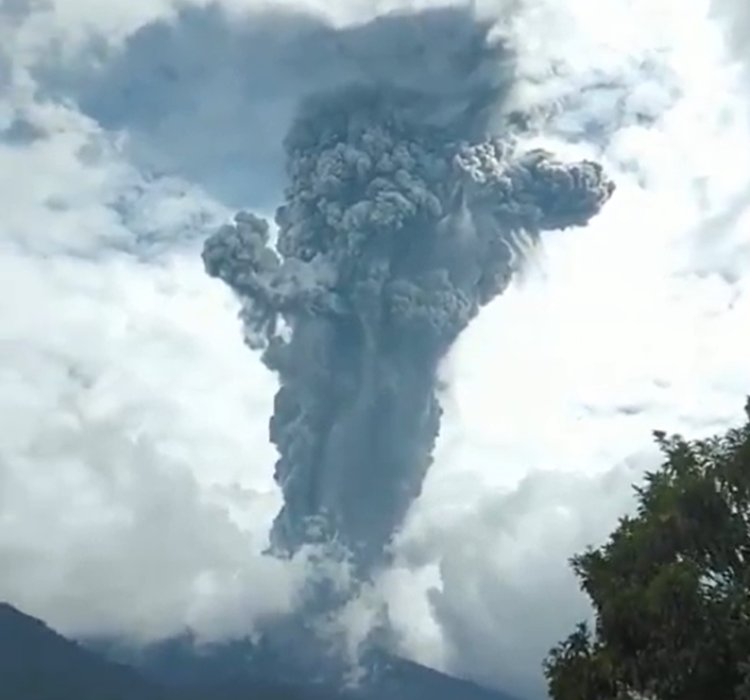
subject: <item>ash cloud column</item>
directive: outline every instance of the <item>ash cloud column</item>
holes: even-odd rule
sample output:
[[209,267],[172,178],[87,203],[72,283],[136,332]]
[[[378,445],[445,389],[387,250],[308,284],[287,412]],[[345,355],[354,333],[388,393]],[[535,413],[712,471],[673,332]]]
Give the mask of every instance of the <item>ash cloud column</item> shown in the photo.
[[[276,216],[279,232],[275,248],[270,245],[268,223],[245,212],[207,240],[203,257],[208,273],[225,281],[242,297],[247,343],[262,350],[264,362],[277,373],[280,384],[270,425],[270,437],[280,452],[275,474],[285,499],[271,538],[277,553],[292,553],[310,542],[334,542],[351,553],[359,578],[365,578],[387,557],[387,545],[420,492],[440,426],[440,407],[436,395],[436,368],[462,330],[486,303],[505,290],[523,254],[522,238],[533,246],[543,230],[585,224],[609,198],[614,188],[598,164],[586,161],[564,164],[545,151],[519,152],[509,125],[506,135],[488,105],[488,94],[499,105],[504,95],[484,87],[474,93],[426,90],[379,80],[349,85],[305,99],[285,142],[289,183]],[[463,33],[475,55],[491,55],[486,31]],[[478,63],[467,62],[467,70],[476,71]],[[407,19],[418,27],[418,14]]]

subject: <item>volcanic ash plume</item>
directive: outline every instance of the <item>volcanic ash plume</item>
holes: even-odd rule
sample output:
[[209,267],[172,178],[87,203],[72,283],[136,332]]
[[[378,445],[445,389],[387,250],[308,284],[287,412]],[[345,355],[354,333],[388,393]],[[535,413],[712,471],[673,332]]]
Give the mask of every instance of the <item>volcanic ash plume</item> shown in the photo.
[[307,543],[335,541],[350,551],[360,577],[382,561],[389,541],[415,498],[419,495],[439,428],[441,411],[436,395],[436,368],[460,333],[483,306],[505,290],[526,249],[537,242],[541,231],[585,224],[609,198],[614,188],[598,164],[586,161],[563,164],[546,151],[519,152],[510,141],[491,139],[478,143],[462,143],[460,129],[424,119],[415,93],[379,87],[346,88],[305,102],[285,141],[289,183],[284,204],[277,210],[278,240],[272,245],[268,222],[243,212],[207,240],[203,256],[208,273],[225,281],[241,298],[248,345],[263,350],[263,362],[278,374],[280,382],[269,433],[280,454],[274,475],[283,492],[284,505],[273,526],[272,543],[276,551],[292,553]]

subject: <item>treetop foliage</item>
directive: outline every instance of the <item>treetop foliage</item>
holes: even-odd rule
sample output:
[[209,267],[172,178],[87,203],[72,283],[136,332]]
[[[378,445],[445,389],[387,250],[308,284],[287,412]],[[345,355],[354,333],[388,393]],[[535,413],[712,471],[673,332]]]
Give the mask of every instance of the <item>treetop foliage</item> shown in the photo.
[[585,622],[551,651],[544,665],[551,698],[562,700],[750,700],[750,399],[746,406],[747,424],[708,439],[688,440],[679,435],[654,434],[665,459],[658,470],[647,473],[644,484],[635,488],[638,503],[635,515],[624,517],[603,547],[591,548],[570,560],[581,586],[593,604],[595,619],[593,631]]

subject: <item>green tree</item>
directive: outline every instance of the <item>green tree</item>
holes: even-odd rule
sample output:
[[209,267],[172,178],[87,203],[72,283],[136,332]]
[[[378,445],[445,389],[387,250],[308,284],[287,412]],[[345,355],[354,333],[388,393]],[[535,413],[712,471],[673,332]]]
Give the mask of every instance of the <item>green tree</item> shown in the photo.
[[750,700],[750,403],[748,399],[746,425],[705,440],[688,441],[678,435],[668,437],[660,431],[654,434],[665,458],[659,469],[646,475],[644,486],[636,487],[638,508],[632,517],[623,517],[605,545],[573,557],[571,563],[583,589],[594,605],[595,629],[582,623],[570,637],[552,649],[543,666],[552,700]]

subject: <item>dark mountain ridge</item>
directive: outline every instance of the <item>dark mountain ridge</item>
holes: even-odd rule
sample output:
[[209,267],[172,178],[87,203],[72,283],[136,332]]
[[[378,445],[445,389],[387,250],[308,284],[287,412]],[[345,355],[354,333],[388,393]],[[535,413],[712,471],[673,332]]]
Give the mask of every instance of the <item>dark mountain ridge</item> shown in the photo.
[[78,643],[62,636],[42,622],[0,602],[0,697],[4,700],[514,700],[509,696],[441,673],[406,660],[378,653],[367,659],[371,672],[367,682],[355,689],[342,689],[331,682],[314,684],[294,674],[283,660],[262,653],[247,640],[201,647],[188,635],[143,648],[129,647],[117,642]]
[[25,615],[9,605],[0,603],[0,684],[2,700],[174,700],[165,690],[144,678],[134,669],[102,658],[56,633],[39,620]]

